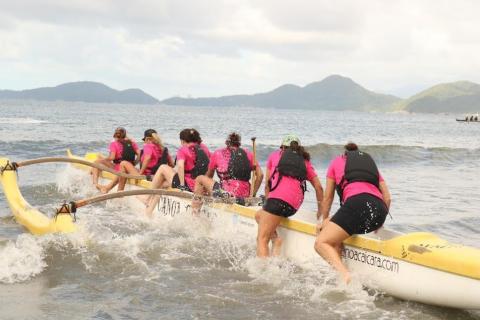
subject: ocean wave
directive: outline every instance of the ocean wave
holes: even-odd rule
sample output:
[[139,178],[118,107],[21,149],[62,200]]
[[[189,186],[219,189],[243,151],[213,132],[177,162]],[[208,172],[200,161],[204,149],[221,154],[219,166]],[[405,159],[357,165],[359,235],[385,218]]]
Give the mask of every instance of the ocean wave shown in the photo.
[[42,272],[47,265],[44,259],[44,248],[38,243],[34,237],[28,234],[25,234],[18,237],[15,242],[10,241],[0,249],[0,283],[5,283],[9,284],[26,281],[38,274]]
[[[359,147],[364,151],[370,154],[379,164],[396,165],[407,165],[419,163],[438,164],[444,164],[448,165],[467,162],[470,160],[475,161],[480,158],[480,148],[465,148],[431,147],[396,145],[367,145]],[[109,141],[89,141],[78,143],[73,143],[65,141],[55,140],[34,141],[30,140],[20,140],[22,141],[10,142],[0,141],[1,156],[11,157],[13,161],[18,161],[22,159],[29,159],[41,157],[56,156],[65,156],[66,149],[71,149],[74,154],[83,155],[88,152],[101,152],[106,154]],[[321,143],[307,146],[305,147],[311,154],[313,163],[327,164],[336,156],[344,152],[343,145],[337,144],[332,144]],[[278,146],[261,144],[258,144],[256,148],[256,156],[260,163],[264,164],[271,153],[278,149]],[[179,145],[174,145],[166,144],[173,156]],[[223,146],[210,146],[211,151]]]
[[89,151],[99,151],[106,152],[108,144],[104,141],[88,141],[80,143],[74,143],[52,139],[40,141],[28,140],[23,140],[12,142],[0,141],[0,157],[6,156],[9,157],[18,157],[18,159],[10,159],[16,161],[20,159],[29,159],[41,157],[62,156],[66,156],[66,149],[71,149],[75,154],[82,155]]
[[48,121],[39,120],[31,118],[19,118],[15,117],[11,118],[7,117],[0,117],[0,124],[38,124],[45,123]]
[[[367,145],[365,146],[359,146],[361,150],[368,153],[380,164],[394,165],[399,164],[399,165],[420,163],[441,164],[451,164],[473,160],[477,161],[480,157],[480,148],[473,149],[465,148],[431,147],[392,145]],[[337,144],[330,144],[320,143],[314,145],[306,146],[306,150],[311,153],[313,163],[328,163],[336,156],[343,153],[344,149],[343,145]],[[270,153],[278,149],[278,147],[270,146],[261,146],[257,147],[259,159],[266,159]]]

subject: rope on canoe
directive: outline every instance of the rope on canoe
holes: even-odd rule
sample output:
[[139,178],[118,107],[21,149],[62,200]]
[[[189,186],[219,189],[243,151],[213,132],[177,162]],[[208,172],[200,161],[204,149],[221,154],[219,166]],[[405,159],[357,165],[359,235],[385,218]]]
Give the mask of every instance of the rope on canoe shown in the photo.
[[44,158],[41,158],[23,161],[21,162],[13,162],[12,165],[16,168],[24,167],[35,164],[55,162],[77,163],[99,169],[99,170],[106,171],[120,177],[131,179],[143,180],[146,179],[146,175],[134,175],[118,172],[104,165],[88,161],[81,159],[72,158],[56,157],[48,157]]

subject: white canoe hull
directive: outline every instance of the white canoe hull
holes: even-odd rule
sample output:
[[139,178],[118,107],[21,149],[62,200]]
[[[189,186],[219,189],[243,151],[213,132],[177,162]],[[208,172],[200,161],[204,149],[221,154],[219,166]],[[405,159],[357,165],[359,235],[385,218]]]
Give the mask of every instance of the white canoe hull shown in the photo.
[[[480,280],[434,269],[413,263],[382,255],[357,247],[345,245],[343,253],[343,258],[352,274],[356,278],[365,286],[401,299],[448,307],[466,309],[480,309]],[[257,225],[254,219],[238,213],[229,206],[218,206],[214,208],[209,206],[202,209],[202,217],[207,215],[212,227],[217,227],[233,234],[240,232],[248,234],[255,242],[257,230]],[[315,251],[314,246],[315,237],[313,235],[281,226],[278,230],[283,239],[282,255],[294,261],[299,263],[314,259],[321,259]],[[155,219],[162,219],[171,220],[181,216],[191,216],[191,209],[189,200],[168,196],[163,196],[155,213]],[[376,234],[365,235],[365,237],[379,238],[401,234],[383,229]],[[303,212],[299,212],[300,217]]]

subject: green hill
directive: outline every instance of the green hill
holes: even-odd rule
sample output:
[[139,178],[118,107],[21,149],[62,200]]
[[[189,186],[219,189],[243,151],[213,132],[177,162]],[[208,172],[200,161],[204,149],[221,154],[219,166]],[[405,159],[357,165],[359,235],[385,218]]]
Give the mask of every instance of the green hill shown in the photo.
[[463,113],[480,112],[480,85],[469,81],[457,81],[459,82],[448,83],[436,85],[413,96],[406,100],[400,102],[395,105],[395,109],[421,113]]
[[141,104],[158,104],[158,100],[139,89],[130,89],[119,91],[111,88],[101,83],[86,81],[61,84],[55,87],[47,87],[20,91],[6,90],[0,90],[0,99],[13,99],[32,100],[55,101],[78,101],[85,102],[108,103]]
[[350,79],[337,75],[332,75],[318,82],[314,82],[303,87],[290,84],[283,85],[269,92],[250,95],[236,95],[219,97],[203,98],[184,98],[176,97],[160,101],[164,104],[169,105],[198,106],[245,106],[275,108],[292,108],[309,109],[332,110],[350,110],[369,111],[374,110],[383,111],[387,111],[391,110],[394,103],[399,101],[400,99],[394,96],[375,93],[364,88]]

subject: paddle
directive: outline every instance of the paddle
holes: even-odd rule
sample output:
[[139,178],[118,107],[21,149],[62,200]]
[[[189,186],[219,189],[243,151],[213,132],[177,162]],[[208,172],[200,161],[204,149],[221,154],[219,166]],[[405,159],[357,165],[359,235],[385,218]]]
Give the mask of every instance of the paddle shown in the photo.
[[[57,214],[64,214],[75,213],[77,208],[103,201],[130,196],[145,195],[155,195],[172,196],[180,198],[189,199],[195,198],[211,202],[219,202],[229,204],[233,204],[237,201],[234,197],[228,198],[217,198],[209,196],[205,196],[193,195],[192,193],[172,190],[154,189],[139,189],[137,190],[120,191],[115,193],[105,194],[96,196],[63,204],[57,211]],[[251,197],[249,198],[245,198],[245,202],[251,205],[261,202],[260,198]]]
[[250,193],[250,197],[253,197],[254,190],[255,186],[256,178],[256,137],[253,137],[251,138],[252,142],[253,158],[253,162],[252,171],[253,171],[252,178]]
[[132,179],[143,180],[147,177],[143,175],[134,175],[118,172],[108,167],[101,164],[96,163],[80,159],[73,158],[53,157],[47,157],[45,158],[41,158],[35,159],[19,162],[11,162],[15,169],[18,168],[40,163],[59,162],[76,163],[96,168],[103,171],[106,171],[120,177],[123,177],[128,179]]

